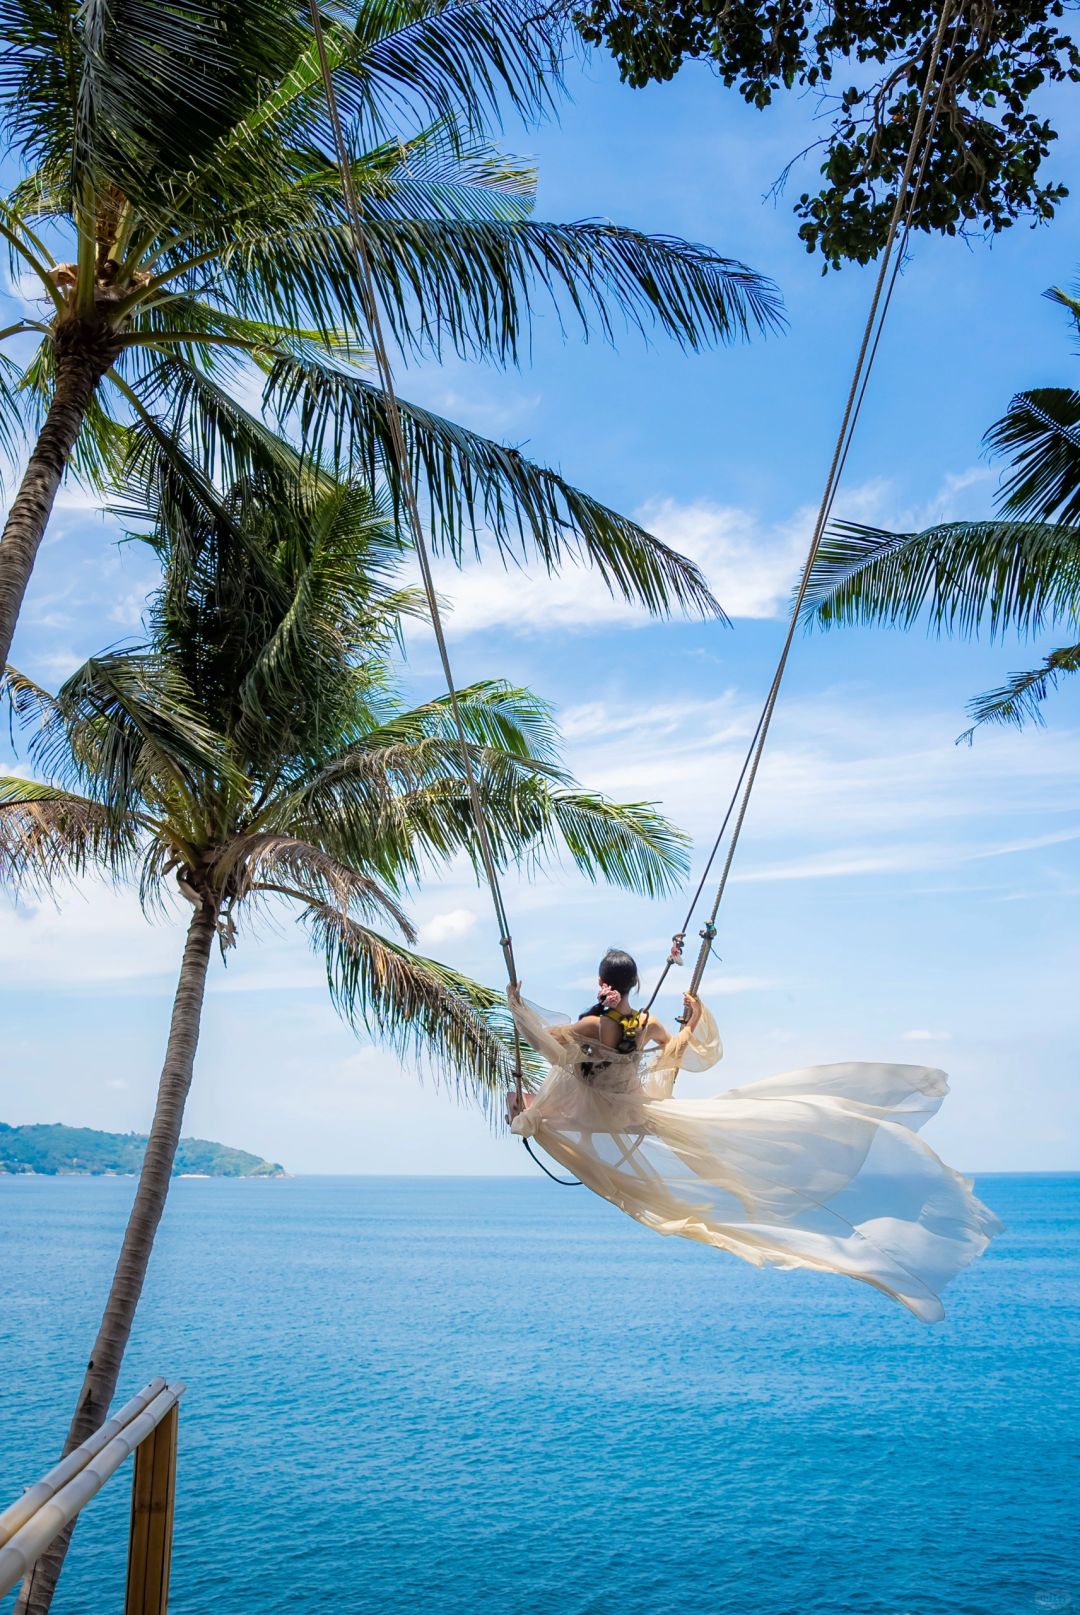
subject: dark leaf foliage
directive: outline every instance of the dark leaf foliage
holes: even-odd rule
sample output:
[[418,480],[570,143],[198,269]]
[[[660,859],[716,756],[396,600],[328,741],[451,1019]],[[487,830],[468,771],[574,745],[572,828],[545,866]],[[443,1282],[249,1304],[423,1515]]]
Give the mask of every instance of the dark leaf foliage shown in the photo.
[[[835,268],[847,259],[866,264],[882,249],[941,10],[937,0],[901,0],[885,6],[868,0],[783,0],[762,7],[746,0],[583,0],[569,7],[585,40],[611,50],[625,79],[637,86],[673,77],[685,60],[704,60],[753,107],[765,108],[785,89],[818,95],[825,133],[809,150],[820,150],[821,188],[800,194],[795,207],[801,239]],[[1080,79],[1080,49],[1073,30],[1062,26],[1068,7],[1060,0],[982,0],[966,6],[938,67],[938,85],[944,91],[943,112],[933,131],[925,181],[913,227],[927,232],[995,234],[1024,219],[1037,224],[1052,217],[1068,188],[1042,172],[1057,132],[1038,98],[1044,87]]]
[[82,194],[104,184],[139,191],[156,166],[183,171],[202,160],[230,127],[235,106],[255,99],[262,83],[282,76],[304,39],[293,8],[273,0],[71,0],[0,0],[0,116],[9,141],[34,164],[67,173],[72,190]]
[[910,628],[924,613],[932,628],[971,636],[985,623],[993,634],[1011,628],[1027,634],[1050,622],[1069,619],[1080,611],[1080,531],[1065,524],[992,520],[950,523],[915,533],[896,533],[855,524],[836,523],[826,535],[813,568],[806,600],[806,616],[824,626],[871,621]]

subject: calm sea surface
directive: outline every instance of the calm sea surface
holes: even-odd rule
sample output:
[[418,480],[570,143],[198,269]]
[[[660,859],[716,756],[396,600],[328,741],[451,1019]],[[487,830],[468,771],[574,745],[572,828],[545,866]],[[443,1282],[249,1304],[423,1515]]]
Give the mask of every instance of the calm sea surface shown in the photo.
[[[308,1178],[281,1182],[181,1181],[175,1184],[121,1386],[122,1400],[157,1372],[184,1379],[172,1605],[173,1615],[269,1615],[300,1610],[383,1615],[795,1615],[995,1615],[1080,1608],[1080,1177],[985,1176],[978,1185],[1010,1230],[952,1290],[948,1321],[929,1330],[876,1292],[844,1280],[754,1270],[710,1251],[648,1233],[589,1195],[530,1180]],[[99,1311],[134,1185],[125,1180],[0,1179],[0,1501],[5,1503],[54,1460]],[[84,1516],[55,1608],[60,1615],[120,1615],[129,1484],[123,1470]]]

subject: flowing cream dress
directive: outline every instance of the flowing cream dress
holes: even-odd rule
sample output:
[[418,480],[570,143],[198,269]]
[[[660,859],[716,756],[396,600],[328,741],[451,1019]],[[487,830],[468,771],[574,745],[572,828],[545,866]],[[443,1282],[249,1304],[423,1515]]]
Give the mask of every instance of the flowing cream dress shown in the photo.
[[706,1008],[693,1034],[684,1031],[664,1045],[624,1055],[603,1048],[584,1048],[531,1005],[519,1003],[514,1012],[520,1034],[551,1066],[547,1077],[512,1127],[596,1192],[648,1227],[715,1246],[758,1266],[801,1268],[848,1275],[892,1295],[925,1323],[944,1317],[940,1294],[945,1285],[980,1254],[1003,1225],[974,1194],[971,1182],[944,1164],[916,1132],[938,1109],[949,1088],[945,1072],[924,1066],[853,1063],[809,1067],[747,1084],[705,1100],[673,1098],[676,1072],[709,1070],[723,1055],[716,1023]]

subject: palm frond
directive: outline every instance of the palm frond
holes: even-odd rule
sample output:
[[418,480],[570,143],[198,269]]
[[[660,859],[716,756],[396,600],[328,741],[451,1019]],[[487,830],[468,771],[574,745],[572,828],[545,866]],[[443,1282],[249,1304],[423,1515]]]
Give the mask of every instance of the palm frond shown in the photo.
[[[474,747],[491,749],[513,757],[554,764],[558,758],[560,739],[550,705],[527,689],[500,679],[480,680],[456,690],[457,711],[467,738]],[[389,748],[412,748],[425,739],[435,738],[456,742],[457,736],[453,699],[447,693],[410,710],[399,712],[365,734],[357,746],[361,753],[381,752],[383,765]]]
[[[441,865],[464,852],[481,879],[482,869],[470,797],[457,739],[430,736],[353,749],[275,801],[266,811],[271,822],[303,824],[304,834],[346,861],[363,859],[396,884],[418,882],[425,867]],[[470,745],[470,759],[481,797],[488,844],[497,864],[539,870],[564,853],[592,880],[603,879],[650,896],[669,894],[686,878],[688,839],[649,804],[618,804],[577,785],[560,766],[492,748]]]
[[349,0],[347,13],[353,20],[352,36],[335,78],[342,109],[375,132],[418,117],[464,120],[476,130],[500,120],[502,106],[507,103],[528,120],[549,112],[562,89],[561,52],[566,23],[556,8],[539,8],[527,0]]
[[[688,867],[688,840],[650,804],[616,804],[563,778],[554,778],[542,766],[479,751],[473,759],[483,805],[486,835],[494,859],[501,868],[516,865],[536,873],[565,853],[590,880],[601,879],[650,896],[660,896],[676,890]],[[470,858],[479,880],[483,874],[467,787],[461,779],[455,749],[447,755],[448,772],[399,791],[393,804],[404,850],[394,847],[392,855],[408,860],[404,870],[410,879],[418,878],[425,859],[439,864],[463,852]],[[384,840],[389,841],[387,826],[378,825]]]
[[28,270],[37,278],[44,293],[54,305],[59,305],[59,293],[52,276],[54,260],[48,248],[33,229],[18,185],[15,191],[6,198],[0,199],[0,236],[5,244],[9,275],[15,283]]
[[1045,723],[1041,705],[1063,676],[1080,672],[1080,644],[1058,649],[1050,653],[1036,669],[1011,674],[1004,687],[977,696],[968,704],[968,710],[975,723],[958,738],[958,742],[971,743],[976,728],[987,723],[1010,725],[1020,728],[1030,721],[1041,725]]
[[[405,142],[395,141],[361,159],[353,168],[354,187],[372,216],[380,218],[479,221],[513,224],[527,220],[534,210],[537,177],[535,168],[443,122]],[[337,169],[328,163],[327,179],[340,186]]]
[[551,818],[577,867],[595,882],[598,878],[650,897],[661,897],[679,888],[688,873],[691,840],[658,811],[654,803],[615,803],[600,795],[580,789],[550,789]]
[[167,6],[144,0],[5,0],[0,5],[0,105],[7,130],[17,148],[35,165],[68,166],[75,193],[83,195],[117,184],[129,199],[160,194],[163,175],[192,168],[258,96],[261,84],[281,78],[305,38],[290,8],[273,0],[174,0]]
[[[517,362],[531,325],[539,291],[544,293],[562,324],[569,314],[585,336],[596,331],[610,341],[622,326],[644,333],[655,327],[684,347],[697,349],[781,327],[782,307],[775,284],[744,265],[693,243],[592,220],[568,224],[374,216],[369,209],[364,225],[366,247],[383,310],[400,346],[418,355],[440,355],[447,344],[464,357]],[[233,219],[228,239],[216,244],[229,270],[239,312],[274,311],[295,323],[313,323],[328,334],[342,324],[361,330],[365,312],[353,238],[346,221],[306,224],[298,217],[268,230],[259,218],[247,232]]]
[[224,894],[239,901],[256,891],[283,893],[283,885],[294,889],[286,894],[337,912],[344,917],[390,920],[410,942],[416,939],[412,924],[394,896],[362,871],[342,863],[317,846],[293,836],[267,832],[232,837],[212,864],[211,878]]
[[[550,573],[564,562],[586,559],[596,565],[607,590],[661,615],[674,608],[727,620],[696,565],[636,524],[578,490],[557,473],[533,464],[516,449],[488,440],[427,410],[398,399],[411,471],[426,503],[427,524],[433,549],[461,560],[469,543],[479,556],[479,530],[490,533],[509,564],[535,554]],[[380,389],[357,375],[307,360],[281,359],[273,368],[264,394],[267,406],[282,425],[294,416],[309,455],[358,472],[373,484],[383,475],[400,502],[386,399]]]
[[[404,547],[384,505],[364,487],[343,485],[331,488],[298,512],[297,527],[304,529],[304,540],[294,545],[289,603],[261,645],[252,653],[241,693],[249,727],[265,725],[267,712],[274,712],[276,726],[298,698],[314,724],[309,730],[311,748],[322,755],[321,730],[332,729],[344,717],[336,700],[326,700],[321,722],[318,696],[327,694],[323,668],[331,685],[342,688],[341,667],[360,652],[369,657],[385,651],[396,641],[402,614],[420,609],[413,593],[400,589],[397,574]],[[288,528],[284,515],[278,515],[277,528],[283,535]],[[280,748],[282,737],[278,732],[272,742]]]
[[[559,42],[563,31],[556,19],[519,0],[350,0],[322,16],[326,51],[342,116],[369,142],[398,137],[401,128],[415,121],[464,125],[475,133],[499,119],[506,101],[528,118],[551,110],[561,89]],[[317,141],[326,148],[331,145],[319,59],[310,37],[294,53],[291,65],[221,138],[205,170],[219,174],[237,159],[249,159],[267,138]]]
[[[232,484],[254,473],[295,487],[305,465],[297,451],[242,405],[212,377],[177,356],[159,358],[138,387],[139,422],[144,429],[148,418],[155,420],[169,445],[182,445],[187,456],[206,477],[221,485]],[[156,461],[162,450],[162,436],[152,432],[141,442],[135,433],[130,455],[131,477],[152,480]]]
[[326,479],[287,442],[241,406],[217,380],[177,357],[163,357],[137,387],[129,386],[116,371],[109,371],[108,380],[119,389],[134,414],[134,423],[125,432],[120,460],[111,479],[113,513],[129,524],[169,534],[170,560],[176,577],[185,554],[185,537],[208,527],[231,532],[237,543],[245,543],[244,529],[220,486],[258,481],[264,501],[285,510],[297,507],[298,498]]
[[32,406],[21,383],[21,369],[5,355],[0,355],[0,457],[17,464],[22,452],[25,434],[32,418]]
[[428,1065],[460,1094],[471,1094],[487,1104],[513,1082],[513,1042],[502,996],[442,964],[418,955],[325,905],[312,906],[304,914],[314,943],[325,955],[329,988],[336,1008],[351,1025],[360,1025],[403,1055]]
[[969,636],[985,621],[992,635],[1011,627],[1027,633],[1049,622],[1074,616],[1080,604],[1080,531],[1064,524],[990,520],[945,524],[917,533],[896,533],[851,523],[837,523],[826,535],[811,574],[804,616],[822,626],[874,622],[909,628],[923,612],[935,630]]
[[174,665],[153,652],[112,651],[86,661],[62,686],[56,695],[56,718],[40,729],[31,742],[31,754],[49,776],[81,785],[117,812],[128,812],[139,800],[160,798],[162,792],[177,788],[193,803],[199,801],[199,784],[209,778],[241,791],[245,784],[221,739],[198,711],[187,683]]
[[9,699],[14,716],[25,726],[43,727],[60,719],[60,710],[55,697],[40,685],[9,664],[0,675],[0,693]]
[[1013,471],[1003,479],[1001,490],[1003,510],[1012,517],[1043,522],[1076,523],[1080,518],[1080,393],[1064,388],[1040,388],[1015,395],[1005,416],[988,431],[985,441],[994,452],[1010,455]]
[[[158,419],[115,371],[107,376],[131,406],[136,418],[126,437],[123,459],[113,480],[111,510],[126,523],[168,532],[174,561],[181,554],[185,535],[211,523],[227,527],[233,522],[227,503],[212,475],[204,469],[207,453],[205,444],[196,446],[193,452],[168,421]],[[254,458],[261,456],[261,446],[256,438]]]
[[17,891],[47,891],[95,867],[115,877],[127,874],[132,866],[137,843],[131,822],[90,798],[25,779],[0,777],[0,879]]

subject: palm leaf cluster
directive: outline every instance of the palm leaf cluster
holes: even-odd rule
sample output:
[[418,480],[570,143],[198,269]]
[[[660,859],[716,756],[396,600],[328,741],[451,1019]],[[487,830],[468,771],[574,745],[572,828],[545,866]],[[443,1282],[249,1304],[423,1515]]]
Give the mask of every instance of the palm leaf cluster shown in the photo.
[[[405,901],[425,873],[476,851],[462,756],[446,696],[409,707],[394,684],[394,657],[404,620],[420,608],[401,580],[403,546],[390,512],[361,485],[340,485],[309,479],[288,508],[268,507],[261,486],[238,484],[224,501],[227,517],[178,536],[159,525],[150,536],[162,556],[164,584],[153,602],[146,645],[104,653],[76,671],[54,697],[12,670],[6,684],[16,715],[31,730],[30,755],[43,782],[0,781],[0,877],[37,887],[94,867],[140,881],[145,903],[155,902],[170,875],[186,898],[212,912],[226,948],[262,914],[292,904],[324,959],[332,997],[342,1012],[403,1052],[427,1055],[464,1086],[489,1095],[510,1080],[511,1049],[501,996],[417,951]],[[560,762],[558,737],[548,708],[528,691],[490,680],[461,690],[460,707],[494,852],[501,862],[544,861],[563,852],[587,875],[653,893],[665,892],[685,869],[685,839],[647,804],[618,805],[576,784]]]
[[[13,346],[0,371],[0,439],[10,448],[41,424],[65,367],[89,366],[96,389],[73,449],[74,466],[94,483],[154,480],[182,521],[221,514],[219,489],[240,476],[293,475],[290,434],[336,473],[394,482],[385,402],[370,376],[362,293],[329,130],[316,50],[301,11],[274,0],[187,0],[165,8],[150,1],[0,0],[0,118],[27,171],[0,209],[13,272],[37,281],[41,304],[2,333]],[[349,0],[326,19],[327,39],[380,306],[401,350],[414,358],[456,353],[506,363],[521,356],[541,302],[585,335],[654,328],[691,349],[778,325],[776,288],[747,267],[701,246],[600,221],[553,225],[533,218],[535,174],[490,144],[485,130],[502,105],[536,116],[559,90],[559,32],[520,0]],[[577,552],[599,561],[624,594],[711,613],[716,607],[698,571],[635,525],[521,454],[405,404],[410,456],[432,512],[432,544],[456,555],[480,525],[509,553],[537,552],[548,567]],[[631,563],[617,573],[610,564],[622,546]]]
[[[918,532],[892,532],[859,524],[837,523],[825,537],[813,569],[807,599],[807,619],[824,626],[878,623],[907,628],[923,617],[935,631],[971,637],[985,627],[994,638],[1012,630],[1024,637],[1065,628],[1074,640],[1080,636],[1080,395],[1068,388],[1040,388],[1015,395],[1005,416],[985,436],[990,450],[1009,459],[1000,491],[998,518],[940,524]],[[1044,721],[1043,702],[1063,677],[1080,670],[1080,644],[1066,643],[1048,652],[1035,667],[1011,673],[1000,687],[980,694],[968,706],[974,724],[960,737],[967,740],[982,723],[1014,725]],[[1056,289],[1047,295],[1068,310],[1074,324],[1080,324],[1080,301]]]

